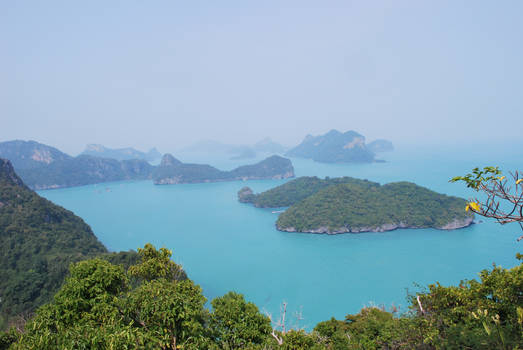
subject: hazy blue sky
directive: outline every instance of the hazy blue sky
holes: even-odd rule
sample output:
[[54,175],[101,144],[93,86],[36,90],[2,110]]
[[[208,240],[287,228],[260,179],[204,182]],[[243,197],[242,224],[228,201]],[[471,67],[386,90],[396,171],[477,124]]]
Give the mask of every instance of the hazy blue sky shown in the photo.
[[230,143],[252,143],[266,136],[287,145],[297,144],[307,133],[318,134],[333,128],[343,131],[353,129],[370,139],[387,138],[396,142],[461,144],[489,140],[511,142],[521,141],[523,126],[523,1],[266,1],[1,1],[0,7],[0,140],[32,139],[58,147],[73,154],[81,151],[87,143],[101,143],[113,147],[134,146],[145,150],[154,145],[167,152],[202,139],[213,139]]

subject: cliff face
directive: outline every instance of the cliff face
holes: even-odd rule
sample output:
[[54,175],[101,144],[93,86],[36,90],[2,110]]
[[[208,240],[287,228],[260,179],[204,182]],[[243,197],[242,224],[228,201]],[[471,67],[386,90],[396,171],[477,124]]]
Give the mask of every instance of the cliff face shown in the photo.
[[[390,223],[377,226],[348,227],[343,227],[334,229],[326,226],[322,226],[315,229],[304,229],[299,231],[294,227],[284,227],[277,224],[276,226],[278,230],[286,232],[299,232],[303,233],[326,234],[332,235],[333,234],[353,233],[376,232],[384,232],[399,229],[411,229],[424,228],[426,227],[410,225],[400,222],[398,223]],[[474,219],[471,217],[460,219],[456,219],[440,227],[435,227],[436,229],[445,230],[453,230],[468,227],[474,223]]]
[[15,141],[0,142],[0,158],[9,159],[15,169],[27,169],[36,168],[50,164],[57,161],[62,161],[72,159],[72,157],[62,152],[55,148],[33,141],[29,141],[13,140]]
[[380,139],[374,141],[369,143],[367,146],[372,152],[376,153],[385,152],[389,152],[394,150],[394,147],[391,141]]
[[162,162],[156,169],[153,176],[154,183],[159,185],[164,184],[194,183],[209,182],[261,179],[282,179],[294,176],[294,169],[290,160],[277,156],[270,157],[256,164],[239,167],[231,171],[222,171],[211,166],[203,164],[189,164],[183,163],[176,159],[171,155],[168,154],[163,157]]

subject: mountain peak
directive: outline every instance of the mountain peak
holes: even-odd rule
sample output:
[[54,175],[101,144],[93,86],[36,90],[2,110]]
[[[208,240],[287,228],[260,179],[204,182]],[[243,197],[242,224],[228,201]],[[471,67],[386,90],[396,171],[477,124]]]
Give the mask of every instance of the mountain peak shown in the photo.
[[0,181],[4,182],[5,181],[16,185],[25,187],[24,183],[23,182],[20,178],[15,172],[13,167],[10,161],[6,159],[0,158]]
[[161,161],[160,166],[173,166],[182,164],[182,162],[177,159],[172,155],[168,153],[163,156]]

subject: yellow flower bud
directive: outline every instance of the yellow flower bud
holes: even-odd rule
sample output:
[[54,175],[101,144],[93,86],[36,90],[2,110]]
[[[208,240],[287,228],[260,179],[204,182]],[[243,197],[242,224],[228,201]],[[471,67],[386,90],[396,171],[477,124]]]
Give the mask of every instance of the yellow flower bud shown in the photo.
[[467,205],[475,211],[477,212],[481,211],[481,208],[479,204],[475,202],[471,202]]

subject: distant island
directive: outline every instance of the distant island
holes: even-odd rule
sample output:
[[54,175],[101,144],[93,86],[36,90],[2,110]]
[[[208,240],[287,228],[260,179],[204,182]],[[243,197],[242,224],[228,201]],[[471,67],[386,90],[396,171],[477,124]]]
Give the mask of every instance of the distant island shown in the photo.
[[373,182],[346,177],[329,179],[320,179],[316,177],[301,177],[269,190],[256,195],[249,187],[242,188],[237,195],[241,202],[253,204],[258,207],[288,207],[277,219],[276,226],[278,230],[290,232],[321,233],[329,234],[390,231],[399,228],[433,228],[447,230],[469,226],[473,221],[473,215],[465,211],[466,201],[460,198],[440,194],[410,182],[399,182],[383,185]]
[[212,154],[220,153],[223,154],[231,154],[230,159],[236,160],[243,159],[255,158],[258,153],[265,154],[284,154],[286,148],[267,137],[252,145],[239,145],[227,144],[213,140],[203,140],[181,149],[181,153],[189,153]]
[[384,140],[378,140],[368,145],[365,142],[365,137],[354,131],[349,131],[342,133],[336,130],[332,130],[325,134],[318,136],[307,135],[301,144],[289,150],[285,155],[292,157],[308,158],[318,162],[333,163],[365,163],[376,162],[375,153],[384,150],[392,150],[392,142]]
[[88,144],[86,148],[82,153],[82,155],[97,156],[95,157],[108,158],[118,160],[131,160],[138,159],[153,162],[160,159],[162,155],[156,148],[152,148],[147,152],[142,152],[130,147],[126,148],[114,149],[108,148],[102,145],[96,144]]
[[221,171],[209,165],[201,164],[188,164],[180,162],[171,155],[165,155],[160,165],[154,166],[142,159],[130,159],[120,160],[87,155],[81,155],[73,157],[62,152],[55,148],[33,141],[9,141],[0,143],[0,156],[10,160],[18,174],[29,188],[39,190],[78,186],[107,182],[131,180],[153,180],[155,184],[187,183],[282,178],[294,177],[294,170],[290,160],[277,156],[270,157],[256,164],[243,166],[231,171]]
[[382,139],[378,139],[371,142],[367,144],[367,148],[371,150],[372,152],[377,153],[385,152],[389,152],[394,150],[394,147],[391,141],[386,140]]
[[25,169],[16,169],[26,184],[32,188],[37,190],[79,186],[107,182],[130,180],[143,180],[150,179],[154,168],[151,164],[144,160],[118,160],[85,155],[81,155],[76,157],[65,160],[55,161],[51,163],[37,168]]
[[244,180],[263,179],[282,179],[294,177],[294,169],[290,160],[279,156],[272,156],[258,163],[251,165],[242,166],[230,171],[223,171],[215,168],[209,165],[201,164],[191,164],[183,163],[169,154],[164,155],[160,164],[155,170],[153,177],[154,184],[161,185],[168,184],[191,183]]

